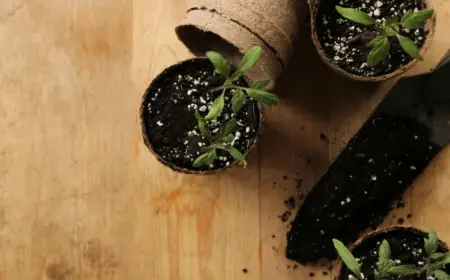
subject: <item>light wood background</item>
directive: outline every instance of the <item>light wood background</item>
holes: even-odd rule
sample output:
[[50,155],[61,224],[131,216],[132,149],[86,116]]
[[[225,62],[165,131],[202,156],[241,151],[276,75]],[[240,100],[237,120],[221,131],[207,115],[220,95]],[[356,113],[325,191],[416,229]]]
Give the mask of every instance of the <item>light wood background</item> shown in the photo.
[[[174,28],[182,19],[188,1],[181,0],[0,0],[0,280],[118,279],[123,280],[222,280],[245,279],[280,280],[309,279],[311,271],[316,273],[315,279],[332,279],[322,275],[323,268],[303,267],[293,270],[293,264],[284,258],[285,234],[289,224],[280,222],[278,216],[286,210],[283,200],[295,193],[300,178],[303,182],[301,189],[305,193],[323,173],[342,145],[357,129],[394,81],[376,85],[351,82],[334,74],[321,63],[309,38],[306,24],[302,25],[297,49],[289,69],[280,80],[275,91],[282,99],[282,106],[266,111],[267,122],[261,142],[251,155],[248,169],[235,169],[209,177],[194,177],[173,173],[156,161],[142,143],[138,117],[140,99],[151,79],[167,66],[192,56],[174,35]],[[402,214],[413,213],[412,224],[426,228],[433,225],[450,241],[448,217],[450,190],[440,183],[448,179],[449,164],[433,170],[434,184],[425,184],[407,195],[411,198]],[[427,71],[435,65],[450,46],[450,1],[433,0],[439,18],[434,42],[426,59],[409,74]],[[330,145],[320,140],[320,132],[328,136]],[[439,181],[436,176],[447,176]]]

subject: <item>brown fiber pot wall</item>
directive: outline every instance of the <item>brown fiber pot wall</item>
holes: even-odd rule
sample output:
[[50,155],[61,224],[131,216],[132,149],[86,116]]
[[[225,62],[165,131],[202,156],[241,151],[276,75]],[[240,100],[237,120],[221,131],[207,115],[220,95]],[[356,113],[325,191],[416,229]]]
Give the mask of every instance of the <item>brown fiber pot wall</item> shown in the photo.
[[[328,0],[309,0],[308,3],[310,7],[311,19],[310,18],[311,30],[311,36],[317,51],[322,61],[335,71],[344,76],[351,79],[360,81],[375,82],[387,80],[394,77],[398,76],[404,73],[413,67],[420,60],[414,59],[409,63],[393,72],[384,75],[373,77],[368,77],[360,76],[347,72],[341,68],[336,65],[327,55],[325,51],[322,47],[320,43],[316,27],[316,20],[320,5],[324,1]],[[435,31],[436,25],[436,15],[433,15],[433,17],[427,21],[426,26],[428,28],[429,32],[420,53],[423,57],[431,43]],[[422,0],[422,9],[428,8],[432,8],[431,0]]]
[[272,80],[268,87],[273,87],[276,80],[287,65],[294,49],[293,42],[297,34],[299,1],[293,0],[200,0],[190,7],[183,22],[176,28],[176,32],[181,41],[195,54],[202,55],[207,51],[212,50],[218,51],[226,56],[236,65],[241,59],[246,51],[254,45],[260,45],[266,51],[257,68],[248,74],[251,80],[266,79]]

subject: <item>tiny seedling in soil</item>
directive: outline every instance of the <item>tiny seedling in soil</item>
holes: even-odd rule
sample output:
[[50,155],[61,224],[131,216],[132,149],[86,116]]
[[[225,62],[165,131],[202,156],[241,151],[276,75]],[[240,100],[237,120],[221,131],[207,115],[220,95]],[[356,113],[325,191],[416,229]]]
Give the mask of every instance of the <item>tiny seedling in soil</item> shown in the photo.
[[[427,238],[424,238],[422,243],[418,236],[413,237],[409,236],[403,236],[403,241],[397,237],[391,238],[391,242],[395,245],[394,252],[392,251],[390,243],[385,239],[375,242],[371,241],[372,245],[377,245],[368,252],[366,246],[364,254],[359,254],[363,251],[356,252],[361,256],[357,259],[348,248],[339,240],[333,239],[335,249],[342,261],[348,269],[348,279],[358,279],[362,280],[366,279],[383,280],[397,279],[400,277],[407,277],[410,279],[449,280],[450,276],[447,273],[445,266],[450,263],[450,252],[445,253],[439,246],[438,239],[435,230],[431,228]],[[347,278],[340,275],[339,280]],[[364,240],[363,244],[356,247],[364,247]],[[409,231],[408,235],[412,234]],[[359,251],[355,248],[354,251]],[[376,255],[379,258],[375,259]]]
[[367,61],[368,67],[373,67],[386,60],[389,54],[391,46],[390,40],[396,38],[399,42],[402,49],[411,57],[423,60],[418,48],[412,40],[406,36],[400,34],[400,26],[407,30],[424,28],[426,21],[431,18],[434,12],[432,9],[428,9],[417,11],[407,10],[400,19],[396,16],[381,23],[377,23],[376,19],[361,10],[350,8],[346,8],[339,6],[335,6],[338,13],[345,18],[356,23],[367,26],[375,26],[375,31],[367,33],[362,33],[356,37],[355,37],[350,40],[356,40],[363,37],[363,36],[374,37],[368,44],[371,49],[368,55]]
[[359,76],[374,77],[389,74],[406,65],[415,58],[422,59],[419,51],[423,46],[429,33],[427,21],[434,13],[432,9],[422,9],[422,0],[328,0],[321,2],[316,19],[317,30],[320,43],[326,54],[338,66],[345,71]]
[[276,97],[263,89],[268,82],[258,82],[249,87],[242,75],[251,69],[262,54],[262,50],[258,47],[254,47],[246,56],[238,68],[232,66],[224,59],[218,61],[221,56],[215,53],[208,53],[209,58],[199,58],[191,59],[169,67],[154,79],[146,92],[141,108],[142,128],[146,145],[151,149],[164,164],[176,170],[188,173],[218,170],[234,165],[237,160],[245,163],[244,156],[255,142],[261,130],[260,107],[257,102],[267,96],[272,102],[264,103],[277,103]]
[[[210,166],[218,157],[217,150],[225,151],[237,161],[241,162],[245,167],[247,164],[245,157],[239,150],[234,147],[234,137],[238,125],[235,118],[248,98],[258,101],[265,105],[270,106],[279,104],[278,98],[274,94],[264,91],[269,82],[268,80],[256,81],[249,87],[240,86],[235,84],[241,77],[255,66],[263,54],[263,49],[259,46],[254,46],[247,52],[234,73],[232,73],[232,68],[228,60],[218,53],[210,51],[206,55],[214,66],[217,73],[226,79],[224,84],[212,91],[221,91],[221,93],[214,101],[210,109],[204,117],[196,110],[195,115],[198,122],[198,126],[203,137],[210,143],[202,149],[202,153],[193,163],[194,167]],[[216,136],[212,136],[207,123],[212,122],[217,123],[217,120],[222,114],[226,101],[225,95],[228,89],[232,93],[231,104],[233,112],[230,119],[226,121],[219,121],[220,130]]]

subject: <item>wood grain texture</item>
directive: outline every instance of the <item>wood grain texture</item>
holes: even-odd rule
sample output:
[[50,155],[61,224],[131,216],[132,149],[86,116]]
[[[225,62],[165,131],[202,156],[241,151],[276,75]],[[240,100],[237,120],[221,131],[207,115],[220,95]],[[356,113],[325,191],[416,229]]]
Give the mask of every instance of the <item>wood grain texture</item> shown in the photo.
[[[315,279],[331,279],[322,275],[322,268],[302,267],[293,270],[293,264],[284,258],[285,235],[288,224],[280,222],[278,216],[286,210],[282,201],[299,190],[306,192],[325,171],[331,160],[336,157],[341,144],[353,134],[394,81],[378,85],[358,84],[339,77],[321,63],[310,41],[307,28],[304,23],[291,66],[279,81],[276,92],[283,100],[283,105],[266,111],[267,124],[259,147],[251,154],[248,169],[234,169],[222,174],[206,177],[194,177],[173,173],[156,161],[143,145],[138,120],[139,101],[151,79],[167,66],[191,56],[172,31],[184,16],[187,0],[95,0],[2,0],[0,7],[0,43],[2,54],[0,64],[0,280],[31,279],[63,280],[72,279],[92,280],[96,279],[159,280],[308,279],[311,272],[315,272]],[[412,224],[427,227],[434,225],[450,241],[449,228],[442,222],[450,206],[442,200],[447,193],[442,181],[413,187],[406,212],[413,212]],[[445,0],[435,0],[438,17],[438,27],[434,43],[425,59],[412,73],[419,73],[435,66],[450,44],[446,29],[450,24],[450,3]],[[328,134],[329,146],[319,139],[320,133]],[[432,172],[445,173],[450,167],[444,166]],[[422,200],[424,192],[429,199]]]

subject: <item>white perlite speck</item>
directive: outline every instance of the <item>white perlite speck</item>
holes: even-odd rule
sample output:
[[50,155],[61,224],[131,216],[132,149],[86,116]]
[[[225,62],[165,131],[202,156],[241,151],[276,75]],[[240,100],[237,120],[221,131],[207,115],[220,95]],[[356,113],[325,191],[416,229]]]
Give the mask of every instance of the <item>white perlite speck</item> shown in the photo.
[[383,6],[383,2],[379,1],[376,1],[375,4],[376,7],[382,7]]
[[376,175],[372,175],[371,178],[372,181],[377,181],[377,176]]
[[336,61],[340,60],[340,57],[338,56],[334,56],[334,60]]
[[350,197],[347,197],[346,200],[347,203],[350,203],[351,201]]
[[207,109],[208,108],[204,105],[200,107],[199,110],[201,112],[205,112]]
[[250,127],[246,127],[246,133],[249,133],[250,131]]
[[202,97],[200,97],[200,102],[204,104],[206,104],[206,100]]
[[410,166],[410,169],[413,170],[417,170],[417,167],[413,166]]
[[381,10],[377,9],[375,11],[374,9],[373,15],[377,17],[380,16],[380,11]]
[[164,125],[161,121],[158,121],[157,123],[158,127],[159,125],[160,127]]

